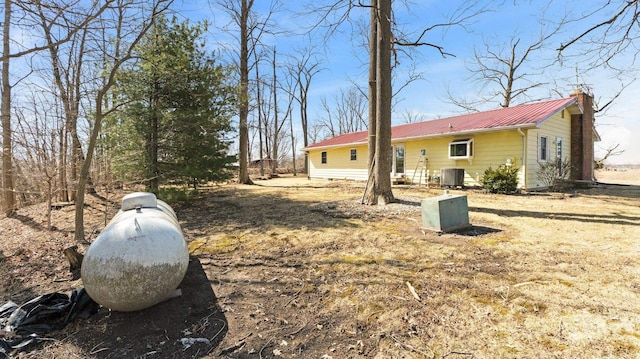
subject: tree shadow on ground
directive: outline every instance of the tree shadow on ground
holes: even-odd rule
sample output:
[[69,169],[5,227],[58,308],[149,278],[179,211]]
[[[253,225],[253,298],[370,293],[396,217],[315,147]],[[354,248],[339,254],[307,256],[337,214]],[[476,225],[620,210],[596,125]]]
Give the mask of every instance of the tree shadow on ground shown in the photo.
[[600,196],[611,196],[632,199],[636,199],[640,198],[640,186],[636,185],[618,184],[600,183],[599,181],[598,187],[589,189],[585,191],[586,194]]
[[226,335],[228,328],[226,317],[218,305],[216,296],[198,258],[191,257],[186,275],[180,286],[182,295],[141,311],[129,312],[113,312],[104,308],[86,321],[74,322],[75,328],[67,329],[75,333],[71,339],[89,355],[99,358],[138,358],[151,357],[174,358],[201,358],[214,351]]
[[[52,227],[48,229],[44,223],[46,223],[46,205],[44,211],[35,215],[28,215],[17,212],[13,213],[8,217],[15,219],[32,228],[39,231],[50,231],[73,232],[74,228],[67,229],[63,229],[56,227],[54,219],[52,222]],[[105,213],[105,211],[110,214],[118,210],[119,209],[120,203],[119,199],[110,199],[97,193],[88,194],[98,200],[98,203],[85,202],[83,207],[85,210],[89,209],[101,213]],[[75,204],[71,202],[62,205],[59,203],[53,203],[51,206],[52,214],[63,209],[63,208],[73,206],[75,211]]]
[[552,213],[546,212],[541,212],[522,210],[506,210],[490,208],[476,207],[469,207],[469,211],[493,214],[503,217],[526,217],[557,220],[575,221],[591,223],[595,222],[599,223],[615,225],[629,225],[640,226],[640,217],[629,216],[618,214],[612,215],[608,214],[594,215],[589,215],[565,212],[556,212]]
[[21,222],[25,225],[37,230],[42,231],[48,230],[40,223],[39,223],[31,217],[23,215],[18,213],[14,213],[9,217],[15,219]]
[[33,287],[28,287],[26,286],[18,280],[15,280],[11,275],[16,271],[16,267],[11,262],[12,256],[21,257],[20,259],[16,259],[17,262],[28,261],[28,256],[24,254],[24,250],[18,249],[14,254],[6,255],[4,251],[0,249],[0,273],[3,278],[3,282],[0,282],[0,296],[5,299],[0,301],[0,305],[4,302],[10,300],[17,303],[21,303],[33,297],[37,296]]
[[500,229],[483,226],[477,225],[471,225],[471,226],[464,228],[452,231],[451,233],[457,234],[462,236],[475,237],[484,235],[494,233],[502,232],[502,230]]
[[410,206],[417,207],[421,207],[421,201],[411,200],[404,199],[400,198],[396,198],[395,202],[394,203]]
[[[249,230],[259,228],[263,231],[278,228],[298,229],[304,227],[309,229],[322,228],[354,227],[348,220],[349,216],[339,217],[331,217],[326,215],[319,206],[322,202],[308,200],[293,200],[277,194],[261,194],[238,190],[216,190],[203,192],[197,203],[173,205],[183,227],[193,231],[214,227],[223,228],[245,229]],[[202,218],[207,218],[207,222],[203,222]]]

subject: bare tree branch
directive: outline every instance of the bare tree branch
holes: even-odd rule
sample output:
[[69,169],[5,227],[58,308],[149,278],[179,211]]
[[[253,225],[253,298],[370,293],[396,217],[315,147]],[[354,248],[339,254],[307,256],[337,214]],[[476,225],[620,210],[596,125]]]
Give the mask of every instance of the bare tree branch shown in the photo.
[[604,162],[611,157],[612,157],[620,155],[626,151],[624,150],[618,150],[620,144],[616,144],[616,145],[611,146],[605,150],[605,153],[603,157],[595,161],[596,163],[596,168],[603,168],[604,166]]
[[[76,33],[87,27],[87,25],[100,16],[103,12],[112,7],[112,4],[117,0],[105,0],[100,7],[96,6],[101,2],[95,2],[90,9],[81,11],[81,13],[88,14],[83,20],[69,28],[70,29],[65,36],[52,43],[47,43],[43,45],[36,45],[25,50],[7,54],[3,53],[0,61],[2,61],[6,58],[17,58],[54,47],[59,46],[69,41],[74,37]],[[58,17],[62,16],[67,11],[69,11],[70,4],[62,4],[62,6],[58,7]],[[16,2],[22,5],[23,10],[30,12],[35,12],[27,6],[30,4],[27,2]],[[65,24],[63,25],[67,26],[70,24]]]
[[540,80],[536,80],[544,71],[545,66],[536,67],[531,65],[534,55],[544,48],[549,40],[560,30],[558,26],[546,32],[541,32],[539,36],[528,45],[522,45],[522,39],[515,35],[511,38],[508,46],[491,44],[485,39],[483,45],[483,50],[474,49],[473,63],[466,68],[470,71],[469,80],[478,84],[483,89],[480,93],[481,102],[470,102],[466,99],[458,98],[447,89],[448,102],[465,110],[470,110],[483,102],[492,102],[499,98],[500,107],[510,107],[512,103],[520,98],[524,97],[534,89],[541,87],[548,84]]
[[[603,66],[617,71],[621,73],[628,72],[630,67],[635,64],[638,57],[637,44],[640,39],[640,0],[613,1],[606,0],[587,13],[564,24],[566,26],[572,25],[579,26],[585,23],[593,25],[561,45],[556,49],[559,61],[564,61],[566,57],[571,56],[576,57],[583,64],[587,63],[589,67],[583,70],[602,69]],[[573,53],[569,53],[569,49],[573,49]]]
[[[615,14],[610,18],[604,21],[594,25],[577,36],[570,40],[565,44],[560,45],[557,50],[561,52],[578,41],[582,39],[589,34],[601,28],[609,27],[616,22],[616,20],[625,15],[626,12],[634,10],[634,13],[632,15],[632,20],[624,32],[623,38],[628,38],[631,29],[636,23],[638,19],[638,0],[634,0],[632,1],[626,1],[626,4]],[[607,1],[606,5],[603,8],[611,4],[611,1]]]

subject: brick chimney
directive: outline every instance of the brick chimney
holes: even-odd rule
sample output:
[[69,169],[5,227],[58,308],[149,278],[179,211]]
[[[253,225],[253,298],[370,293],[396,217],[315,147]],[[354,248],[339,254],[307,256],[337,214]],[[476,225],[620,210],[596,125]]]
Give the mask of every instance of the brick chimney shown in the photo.
[[585,92],[581,89],[577,89],[572,96],[575,96],[582,110],[582,114],[574,115],[571,116],[571,163],[572,161],[571,176],[571,180],[579,180],[590,181],[594,180],[594,144],[593,139],[594,135],[593,131],[594,125],[594,120],[593,99],[592,95]]

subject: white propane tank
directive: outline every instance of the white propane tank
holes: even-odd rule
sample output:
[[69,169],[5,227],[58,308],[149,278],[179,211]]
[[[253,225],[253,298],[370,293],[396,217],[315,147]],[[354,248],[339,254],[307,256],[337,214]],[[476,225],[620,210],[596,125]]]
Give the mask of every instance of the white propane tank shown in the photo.
[[178,286],[186,274],[189,252],[175,213],[169,205],[159,199],[152,193],[138,192],[123,196],[121,209],[89,247],[84,257],[81,269],[81,275],[85,289],[91,298],[101,305],[116,311],[135,311],[150,307],[166,299]]

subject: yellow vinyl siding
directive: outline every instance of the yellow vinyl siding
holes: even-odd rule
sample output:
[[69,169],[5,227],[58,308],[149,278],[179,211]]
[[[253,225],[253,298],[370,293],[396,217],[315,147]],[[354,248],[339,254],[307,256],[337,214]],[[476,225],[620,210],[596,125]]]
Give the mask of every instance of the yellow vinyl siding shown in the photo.
[[[367,162],[368,154],[366,145],[360,146],[352,146],[336,148],[319,149],[309,151],[309,178],[332,179],[342,179],[367,180]],[[327,164],[321,164],[321,153],[327,151]],[[356,149],[357,153],[357,161],[351,161],[351,149]]]
[[[511,158],[515,167],[522,168],[522,137],[516,130],[490,133],[484,133],[462,136],[452,136],[419,140],[405,143],[406,148],[407,178],[416,182],[420,179],[419,159],[421,148],[426,150],[427,165],[422,175],[421,183],[426,183],[427,179],[440,176],[441,168],[463,168],[465,172],[465,186],[479,186],[485,170],[489,167],[495,168],[506,163],[507,158]],[[469,160],[459,160],[449,159],[449,143],[457,139],[474,138],[473,158]],[[522,186],[522,174],[520,180]]]
[[527,131],[527,156],[529,164],[526,170],[527,181],[526,188],[530,189],[543,188],[544,184],[538,180],[537,175],[539,168],[538,155],[539,157],[539,136],[547,136],[548,140],[549,152],[548,162],[557,160],[556,151],[556,144],[557,138],[562,138],[562,155],[563,159],[570,159],[571,139],[570,116],[568,111],[565,110],[564,119],[561,111],[548,119],[538,128]]

